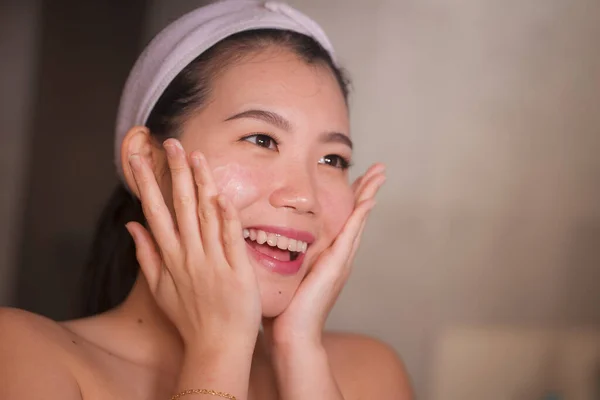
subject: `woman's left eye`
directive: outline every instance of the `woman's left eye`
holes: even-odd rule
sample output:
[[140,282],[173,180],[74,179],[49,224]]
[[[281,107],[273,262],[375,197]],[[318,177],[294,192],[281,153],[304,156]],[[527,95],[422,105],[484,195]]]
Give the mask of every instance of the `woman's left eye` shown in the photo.
[[318,161],[320,162],[318,163],[327,165],[344,170],[348,169],[350,167],[350,163],[347,159],[343,157],[338,155],[331,154],[323,157]]
[[263,147],[272,150],[277,150],[278,148],[277,146],[278,144],[276,140],[270,136],[265,134],[255,134],[253,135],[247,136],[242,139],[243,140],[250,142],[260,147]]

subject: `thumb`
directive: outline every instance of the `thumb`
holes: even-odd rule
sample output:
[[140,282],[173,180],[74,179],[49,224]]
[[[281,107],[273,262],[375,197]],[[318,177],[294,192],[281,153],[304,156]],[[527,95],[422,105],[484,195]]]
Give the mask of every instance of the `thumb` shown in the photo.
[[125,225],[127,230],[132,237],[136,248],[136,258],[153,294],[156,292],[158,285],[162,260],[155,246],[152,238],[149,232],[140,224],[136,222],[130,222]]

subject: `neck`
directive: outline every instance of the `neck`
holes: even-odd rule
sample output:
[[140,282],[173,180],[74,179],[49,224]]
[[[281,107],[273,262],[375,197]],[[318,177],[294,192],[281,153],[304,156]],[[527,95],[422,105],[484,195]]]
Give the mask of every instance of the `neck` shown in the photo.
[[156,367],[163,370],[178,370],[183,353],[183,344],[176,328],[158,306],[151,293],[145,278],[140,273],[129,295],[122,304],[107,313],[110,317],[115,319],[119,327],[127,328],[122,331],[128,336],[126,343],[135,343],[135,347],[131,349],[132,357],[141,364]]
[[[144,276],[140,273],[129,295],[121,305],[106,313],[106,317],[114,320],[115,324],[125,336],[123,342],[129,344],[127,351],[128,357],[137,364],[148,366],[162,371],[178,373],[182,360],[184,348],[180,335],[176,328],[162,311],[154,300]],[[265,366],[269,359],[260,333],[253,358],[254,363]],[[132,342],[136,346],[131,346]]]

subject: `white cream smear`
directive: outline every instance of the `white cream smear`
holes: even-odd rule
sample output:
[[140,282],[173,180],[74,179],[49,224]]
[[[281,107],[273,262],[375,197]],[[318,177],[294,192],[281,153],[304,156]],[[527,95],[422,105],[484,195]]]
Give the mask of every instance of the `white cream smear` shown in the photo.
[[224,194],[239,208],[243,208],[244,204],[252,201],[258,193],[258,190],[254,183],[253,174],[245,168],[236,163],[230,163],[223,166],[216,167],[213,171],[213,175],[218,189]]

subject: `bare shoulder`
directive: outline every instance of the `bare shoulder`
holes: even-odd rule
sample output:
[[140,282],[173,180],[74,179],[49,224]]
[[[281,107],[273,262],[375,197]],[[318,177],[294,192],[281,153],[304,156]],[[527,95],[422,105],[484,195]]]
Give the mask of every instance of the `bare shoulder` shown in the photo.
[[57,322],[41,315],[35,314],[21,309],[0,307],[0,348],[6,351],[9,349],[25,353],[31,349],[38,351],[42,351],[42,355],[48,352],[57,353],[64,355],[68,354],[72,344],[77,338],[77,336]]
[[68,343],[72,343],[69,332],[50,319],[22,310],[10,308],[0,308],[0,398],[9,400],[16,399],[59,396],[66,399],[81,399],[76,381],[68,367]]
[[334,373],[345,398],[350,399],[366,399],[381,398],[403,400],[409,400],[413,398],[410,380],[401,359],[393,348],[382,341],[363,335],[343,333],[325,333],[324,343]]

